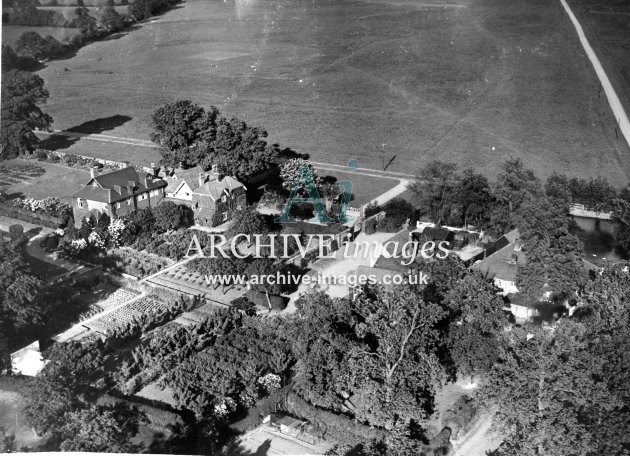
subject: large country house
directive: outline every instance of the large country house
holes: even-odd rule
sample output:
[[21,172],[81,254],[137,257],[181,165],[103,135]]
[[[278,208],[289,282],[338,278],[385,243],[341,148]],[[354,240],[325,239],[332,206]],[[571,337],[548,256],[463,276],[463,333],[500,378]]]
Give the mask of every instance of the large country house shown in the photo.
[[108,173],[98,175],[96,168],[91,168],[91,177],[87,184],[73,195],[75,202],[73,209],[75,223],[80,226],[84,218],[94,215],[98,219],[102,214],[106,214],[111,218],[119,217],[131,211],[157,205],[164,199],[167,183],[150,172],[139,171],[132,167],[128,167]]
[[166,200],[189,206],[193,211],[195,223],[199,225],[217,226],[228,221],[232,216],[233,212],[246,205],[246,187],[238,180],[229,176],[221,176],[215,166],[209,173],[198,167],[188,169],[165,169],[159,172],[160,178],[167,182],[166,193]]
[[190,207],[194,216],[194,222],[199,225],[217,226],[229,220],[235,211],[246,205],[246,187],[233,177],[221,176],[214,167],[209,173],[198,167],[186,170],[178,169],[159,169],[153,166],[142,171],[129,167],[99,175],[94,167],[91,171],[91,177],[87,184],[73,195],[75,202],[73,207],[75,223],[80,226],[84,218],[94,215],[98,219],[102,214],[106,214],[111,218],[119,217],[131,211],[157,205],[167,200]]

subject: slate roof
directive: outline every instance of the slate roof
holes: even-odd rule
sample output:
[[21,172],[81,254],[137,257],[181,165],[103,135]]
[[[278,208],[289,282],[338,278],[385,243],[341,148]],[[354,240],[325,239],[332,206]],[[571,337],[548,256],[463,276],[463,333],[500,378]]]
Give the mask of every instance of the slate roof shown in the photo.
[[166,193],[174,193],[181,184],[182,182],[186,182],[191,189],[192,190],[198,187],[199,173],[204,171],[201,167],[197,166],[189,169],[178,169],[164,173],[165,175],[160,177],[167,182]]
[[219,180],[218,177],[210,176],[210,179],[203,185],[193,190],[193,193],[198,194],[211,196],[215,200],[219,200],[226,189],[229,193],[230,192],[238,188],[245,188],[245,186],[239,181],[232,177],[226,176]]
[[518,245],[519,235],[518,230],[514,230],[500,238],[493,246],[496,250],[484,259],[474,264],[472,269],[480,272],[490,278],[495,278],[506,281],[515,282],[517,272],[519,267],[526,263],[526,258],[522,251],[514,249]]
[[[133,167],[129,167],[96,176],[89,181],[85,186],[73,194],[72,197],[107,203],[113,203],[119,201],[125,200],[134,195],[145,193],[152,190],[166,187],[167,183],[163,180],[155,178],[146,172],[139,172]],[[128,186],[130,181],[134,182],[133,192],[129,192]]]

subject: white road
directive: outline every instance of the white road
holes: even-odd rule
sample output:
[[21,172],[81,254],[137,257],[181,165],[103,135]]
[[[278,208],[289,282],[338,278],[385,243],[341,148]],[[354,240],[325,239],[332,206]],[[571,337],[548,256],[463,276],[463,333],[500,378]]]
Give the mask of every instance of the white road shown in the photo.
[[566,0],[560,0],[561,3],[573,24],[577,32],[580,41],[589,59],[592,64],[604,90],[610,106],[614,114],[618,124],[619,129],[630,147],[630,121],[624,108],[601,64],[595,52],[588,41],[583,29]]

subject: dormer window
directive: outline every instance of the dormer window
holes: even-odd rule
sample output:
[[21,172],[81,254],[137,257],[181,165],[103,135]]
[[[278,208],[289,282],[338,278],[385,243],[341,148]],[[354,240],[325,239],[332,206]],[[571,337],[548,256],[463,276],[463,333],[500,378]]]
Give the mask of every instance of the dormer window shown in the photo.
[[84,207],[83,202],[81,199],[78,199],[78,206],[79,208],[83,208]]
[[223,195],[222,196],[221,201],[224,202],[228,201],[227,200],[227,196],[225,194]]

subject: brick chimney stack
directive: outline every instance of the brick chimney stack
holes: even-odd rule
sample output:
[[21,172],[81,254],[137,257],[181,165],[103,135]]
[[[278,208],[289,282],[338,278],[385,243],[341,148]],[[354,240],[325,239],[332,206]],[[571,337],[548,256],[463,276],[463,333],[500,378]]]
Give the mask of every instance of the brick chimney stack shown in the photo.
[[206,178],[206,174],[203,172],[199,172],[199,186],[200,188],[203,184],[204,185]]
[[92,166],[91,168],[90,166],[90,174],[91,178],[95,178],[98,173],[98,168],[96,166]]

